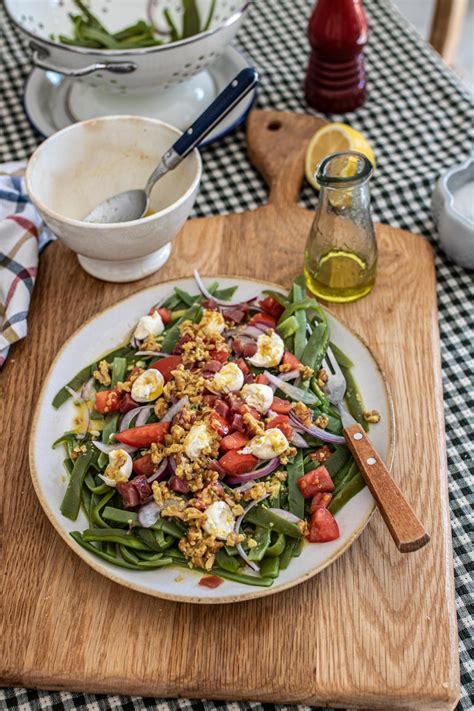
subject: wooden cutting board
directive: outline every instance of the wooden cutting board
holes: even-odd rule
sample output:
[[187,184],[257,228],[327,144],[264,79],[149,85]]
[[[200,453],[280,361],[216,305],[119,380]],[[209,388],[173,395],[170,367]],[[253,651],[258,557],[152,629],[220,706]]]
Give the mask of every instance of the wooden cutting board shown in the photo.
[[431,248],[423,238],[381,224],[377,228],[380,257],[377,285],[371,294],[359,302],[330,308],[366,340],[384,368],[395,405],[397,432],[393,473],[431,534],[431,543],[418,552],[404,555],[397,551],[377,512],[350,550],[315,578],[296,588],[263,599],[212,608],[163,601],[125,589],[94,572],[72,552],[56,534],[35,497],[28,471],[27,450],[31,413],[51,361],[64,340],[91,315],[141,287],[191,273],[196,266],[206,275],[235,274],[288,284],[301,267],[303,249],[313,214],[297,206],[306,143],[322,120],[304,115],[254,111],[248,122],[249,157],[270,186],[269,203],[250,213],[190,220],[175,241],[171,259],[162,271],[139,284],[115,285],[98,282],[79,269],[75,256],[59,242],[49,246],[43,256],[31,308],[28,337],[15,347],[3,373],[4,405],[2,485],[3,529],[2,585],[3,625],[0,680],[5,685],[157,696],[238,699],[389,709],[450,709],[459,697],[459,678],[444,427],[434,268]]

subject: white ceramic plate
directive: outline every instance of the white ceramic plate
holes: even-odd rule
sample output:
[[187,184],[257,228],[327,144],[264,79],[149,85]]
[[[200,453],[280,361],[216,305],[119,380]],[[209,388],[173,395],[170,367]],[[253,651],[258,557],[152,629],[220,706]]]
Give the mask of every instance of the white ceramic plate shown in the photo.
[[[73,406],[70,400],[57,411],[51,405],[54,395],[78,371],[125,340],[140,317],[163,297],[171,293],[174,284],[193,293],[198,293],[193,279],[181,279],[151,287],[133,295],[95,316],[85,324],[65,343],[51,366],[37,404],[30,442],[30,468],[35,489],[43,509],[58,532],[70,547],[92,568],[118,583],[151,595],[184,602],[203,603],[225,603],[265,596],[281,591],[307,580],[331,563],[351,545],[364,529],[374,509],[374,501],[367,488],[361,491],[336,515],[341,535],[338,540],[322,544],[306,544],[299,558],[294,558],[287,569],[281,573],[271,588],[260,588],[227,581],[214,590],[198,586],[202,573],[174,567],[153,571],[135,571],[117,568],[96,557],[74,542],[68,532],[87,528],[87,520],[82,511],[76,523],[61,516],[60,506],[66,487],[62,463],[63,455],[62,449],[52,450],[51,445],[62,433],[70,428],[73,414]],[[355,364],[354,373],[368,409],[378,409],[382,421],[371,429],[371,440],[390,467],[393,451],[393,415],[390,398],[381,371],[367,347],[350,331],[329,314],[331,337],[337,345],[347,353]],[[238,284],[237,298],[250,298],[266,288],[275,288],[275,285],[234,277],[218,278],[222,287]]]
[[[44,137],[49,137],[57,131],[78,121],[109,114],[122,115],[131,114],[160,119],[183,130],[188,127],[197,116],[233,78],[239,71],[252,65],[244,55],[234,47],[228,47],[222,55],[206,70],[192,79],[193,85],[187,93],[185,84],[174,85],[168,91],[173,93],[171,99],[167,94],[167,90],[161,90],[164,102],[158,102],[158,109],[147,99],[147,95],[132,97],[133,107],[125,97],[110,95],[104,109],[98,101],[103,94],[94,95],[94,90],[77,84],[74,80],[53,72],[47,72],[37,68],[33,69],[25,83],[23,98],[25,113],[32,126]],[[253,89],[223,120],[209,135],[201,145],[203,147],[218,140],[232,131],[244,121],[255,100],[257,89]],[[211,94],[206,102],[193,105],[193,97],[204,93],[199,90],[200,80],[210,87]],[[76,115],[78,106],[82,106],[80,115]],[[111,97],[115,102],[110,106]]]

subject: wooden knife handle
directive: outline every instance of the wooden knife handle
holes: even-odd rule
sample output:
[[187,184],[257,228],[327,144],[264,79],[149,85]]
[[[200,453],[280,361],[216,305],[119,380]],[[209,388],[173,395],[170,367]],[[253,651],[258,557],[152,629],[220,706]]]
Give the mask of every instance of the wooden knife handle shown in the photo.
[[401,552],[411,552],[419,549],[429,542],[430,537],[415,514],[413,510],[392,478],[384,463],[370,441],[362,427],[358,423],[344,429],[345,439],[375,500],[394,541]]

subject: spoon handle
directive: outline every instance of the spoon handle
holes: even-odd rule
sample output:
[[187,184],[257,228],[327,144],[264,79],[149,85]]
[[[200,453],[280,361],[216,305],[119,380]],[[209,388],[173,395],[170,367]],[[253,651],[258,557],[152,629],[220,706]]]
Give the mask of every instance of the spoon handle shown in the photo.
[[239,102],[243,98],[258,84],[258,72],[253,68],[248,67],[239,72],[215,99],[174,144],[172,148],[182,158],[189,154]]

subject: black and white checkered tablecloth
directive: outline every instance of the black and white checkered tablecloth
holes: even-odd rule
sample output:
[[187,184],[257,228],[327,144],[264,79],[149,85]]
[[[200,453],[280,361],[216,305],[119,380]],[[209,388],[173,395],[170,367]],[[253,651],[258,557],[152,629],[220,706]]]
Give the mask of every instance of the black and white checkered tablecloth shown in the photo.
[[[371,184],[375,219],[426,235],[435,246],[438,290],[449,469],[449,482],[459,627],[462,693],[459,709],[471,709],[474,692],[473,673],[473,525],[473,401],[474,292],[472,274],[459,268],[439,249],[430,211],[430,197],[436,178],[443,171],[465,159],[472,150],[473,99],[432,50],[392,8],[387,0],[364,0],[370,23],[370,39],[366,54],[371,93],[364,107],[355,113],[331,119],[349,122],[368,137],[377,155],[378,171]],[[307,112],[301,88],[307,61],[306,25],[313,0],[256,0],[238,41],[261,73],[258,107]],[[202,188],[195,207],[196,216],[247,210],[260,205],[266,197],[265,185],[246,159],[244,129],[240,129],[205,150]],[[3,82],[3,142],[0,148],[0,162],[28,157],[40,140],[25,118],[22,103],[23,83],[30,69],[25,45],[0,12],[5,44]],[[0,692],[0,707],[29,709],[142,709],[146,708],[208,710],[224,707],[234,710],[273,708],[270,704],[175,701],[10,689]],[[314,191],[307,185],[300,196],[304,206],[315,207]]]

